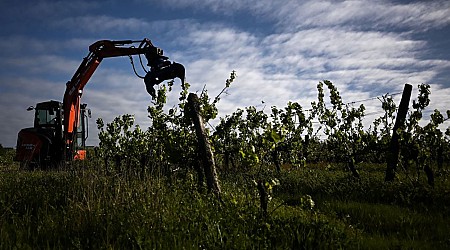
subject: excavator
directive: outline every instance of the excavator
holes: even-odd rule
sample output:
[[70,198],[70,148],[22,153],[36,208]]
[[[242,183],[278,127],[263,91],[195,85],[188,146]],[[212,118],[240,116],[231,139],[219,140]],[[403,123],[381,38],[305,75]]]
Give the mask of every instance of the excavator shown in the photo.
[[[26,110],[35,110],[34,127],[19,130],[14,160],[20,163],[21,169],[53,168],[74,160],[86,160],[86,142],[88,131],[88,118],[92,114],[85,104],[80,103],[84,88],[104,58],[129,56],[135,74],[144,80],[147,92],[154,98],[156,98],[154,86],[166,80],[177,78],[181,80],[182,87],[184,88],[185,72],[184,65],[169,61],[167,57],[163,55],[163,50],[154,46],[150,40],[146,38],[142,40],[123,40],[119,41],[107,40],[100,40],[89,46],[89,53],[82,61],[72,77],[67,83],[62,103],[54,100],[38,103],[35,107],[31,106]],[[138,55],[142,67],[147,74],[143,77],[137,74],[133,60],[133,55]],[[143,66],[141,55],[144,55],[147,61],[148,70]]]

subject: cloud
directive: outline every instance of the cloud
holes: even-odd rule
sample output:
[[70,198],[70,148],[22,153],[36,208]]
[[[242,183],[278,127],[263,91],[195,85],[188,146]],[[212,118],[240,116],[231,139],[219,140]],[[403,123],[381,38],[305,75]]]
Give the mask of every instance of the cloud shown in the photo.
[[26,108],[40,102],[47,100],[59,100],[63,93],[64,89],[63,84],[59,89],[57,83],[40,78],[19,76],[13,78],[1,76],[0,79],[0,108],[0,116],[4,118],[1,127],[0,125],[1,143],[5,146],[14,146],[17,139],[17,134],[20,129],[33,126],[33,122],[34,116],[33,112],[27,112]]
[[0,42],[0,46],[2,49],[2,58],[9,57],[13,57],[17,59],[21,58],[24,60],[32,60],[35,56],[50,55],[52,54],[64,56],[69,56],[68,54],[74,53],[87,52],[87,48],[93,41],[93,39],[85,38],[53,39],[55,38],[40,38],[24,35],[9,35],[5,36],[1,36]]
[[[200,92],[205,85],[211,98],[219,93],[231,71],[236,69],[238,77],[219,104],[219,115],[223,116],[241,108],[252,105],[267,109],[273,105],[282,107],[289,101],[298,101],[306,110],[317,97],[316,84],[323,79],[330,80],[337,86],[346,103],[383,94],[401,91],[405,83],[417,84],[445,78],[442,74],[450,70],[450,61],[446,58],[437,59],[427,54],[430,45],[429,41],[418,39],[416,34],[432,29],[438,29],[450,24],[450,1],[417,2],[405,4],[383,1],[304,1],[288,0],[284,1],[190,0],[173,0],[161,1],[135,0],[143,10],[153,8],[166,12],[182,10],[181,18],[165,18],[162,14],[157,17],[117,15],[106,11],[99,11],[100,5],[79,1],[80,6],[69,5],[66,14],[54,14],[42,21],[48,29],[64,31],[68,38],[64,39],[23,35],[3,35],[0,45],[3,49],[1,60],[2,101],[21,98],[20,106],[25,106],[49,99],[61,99],[64,91],[64,84],[73,74],[90,44],[99,39],[126,39],[140,37],[143,31],[159,47],[163,48],[168,57],[187,66],[187,81],[192,84],[191,91]],[[146,110],[151,101],[140,78],[134,77],[126,57],[122,60],[112,59],[105,60],[86,87],[83,99],[93,111],[94,118],[91,124],[91,142],[95,141],[95,118],[102,117],[107,123],[116,116],[127,113],[136,114],[136,122],[144,126],[150,124]],[[432,108],[446,109],[448,86],[442,81],[432,85]],[[59,2],[41,1],[41,9],[47,6],[49,10],[56,11],[65,7]],[[248,16],[254,23],[239,26],[231,20]],[[370,112],[380,111],[379,100],[367,103]],[[22,113],[17,120],[21,128],[32,121]],[[169,97],[169,107],[176,102],[179,86],[175,86],[173,93]],[[15,79],[17,71],[24,75]]]
[[[431,28],[441,27],[450,23],[450,3],[444,0],[434,1],[422,1],[410,3],[394,3],[390,1],[312,1],[305,1],[289,0],[281,1],[259,0],[237,1],[239,0],[166,0],[164,5],[174,9],[182,9],[189,8],[200,11],[205,11],[207,10],[220,15],[232,15],[236,12],[240,11],[249,13],[254,16],[275,22],[285,30],[296,30],[300,28],[327,27],[346,26],[358,29],[377,29],[389,27],[408,28],[421,29],[425,30]],[[156,4],[155,0],[147,0],[148,4]]]
[[185,0],[170,0],[164,1],[164,4],[161,4],[161,2],[156,0],[141,0],[140,2],[146,3],[150,6],[157,5],[162,6],[173,9],[179,9],[192,8],[200,10],[209,10],[213,12],[218,13],[229,15],[232,15],[234,11],[241,10],[248,10],[251,5],[254,7],[251,9],[258,9],[264,5],[263,3],[267,3],[269,1],[254,1],[224,0],[223,1],[217,0],[191,0],[193,1]]
[[341,1],[337,2],[331,1],[308,1],[301,4],[295,4],[295,1],[291,1],[290,4],[282,5],[274,14],[279,21],[280,25],[288,29],[291,27],[299,28],[312,27],[330,27],[345,26],[353,29],[364,30],[378,30],[388,28],[412,28],[425,30],[429,28],[441,27],[450,23],[450,4],[446,1],[420,2],[404,4],[385,1]]
[[120,18],[103,15],[100,16],[85,15],[81,16],[76,16],[64,18],[64,19],[55,21],[53,24],[56,27],[61,27],[78,28],[84,31],[91,33],[98,33],[111,32],[120,33],[126,31],[131,31],[146,30],[150,28],[150,24],[143,19],[135,18]]
[[[290,81],[309,80],[316,82],[323,79],[340,80],[346,85],[351,84],[360,86],[361,90],[365,85],[389,83],[393,79],[419,81],[428,81],[436,74],[433,70],[440,65],[442,61],[420,61],[417,56],[426,44],[422,41],[411,40],[405,35],[393,33],[350,31],[343,29],[310,29],[289,33],[275,34],[265,37],[259,37],[247,32],[226,28],[220,28],[212,29],[204,27],[192,32],[185,41],[185,46],[190,48],[189,55],[202,55],[202,59],[196,59],[192,56],[187,59],[190,73],[203,82],[214,80],[216,76],[211,72],[227,72],[219,69],[237,70],[240,76],[237,81],[247,84],[255,84],[263,82],[280,86],[288,85],[287,81],[274,76],[279,75]],[[261,76],[258,80],[246,78],[252,74]],[[426,72],[418,79],[415,71]],[[208,74],[203,72],[208,68]],[[178,57],[184,58],[181,53]]]
[[22,57],[18,58],[14,57],[12,58],[8,58],[0,63],[1,66],[13,67],[17,69],[21,69],[28,74],[39,74],[43,75],[48,74],[52,75],[56,74],[61,74],[67,76],[74,73],[79,64],[76,60],[71,60],[64,57],[53,55],[41,55],[33,57],[25,58]]

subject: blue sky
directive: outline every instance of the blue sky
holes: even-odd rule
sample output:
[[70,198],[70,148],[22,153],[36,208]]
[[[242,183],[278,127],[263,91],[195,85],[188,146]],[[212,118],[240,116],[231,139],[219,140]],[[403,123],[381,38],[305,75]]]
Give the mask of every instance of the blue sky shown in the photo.
[[[289,101],[298,101],[306,110],[317,97],[316,86],[320,80],[330,80],[337,86],[345,103],[401,91],[406,82],[416,86],[421,83],[430,83],[432,92],[430,110],[438,109],[443,112],[450,108],[450,6],[450,1],[368,1],[232,0],[170,0],[86,1],[82,0],[60,1],[51,0],[21,1],[1,0],[0,5],[0,101],[0,143],[5,146],[15,147],[17,132],[22,128],[32,126],[33,114],[24,109],[41,101],[62,99],[66,83],[87,54],[89,45],[100,39],[141,39],[147,36],[173,60],[186,65],[188,82],[192,85],[191,91],[202,91],[204,84],[212,97],[219,93],[231,71],[236,70],[239,77],[218,106],[220,117],[230,113],[239,107],[256,106],[260,109],[274,105],[282,107]],[[101,116],[107,123],[115,117],[126,113],[135,115],[137,123],[144,127],[150,124],[146,110],[151,103],[142,81],[134,75],[128,57],[104,60],[84,90],[83,100],[92,110],[89,145],[98,144],[95,120]],[[368,113],[380,110],[379,101],[365,103]],[[175,102],[179,86],[168,100]]]

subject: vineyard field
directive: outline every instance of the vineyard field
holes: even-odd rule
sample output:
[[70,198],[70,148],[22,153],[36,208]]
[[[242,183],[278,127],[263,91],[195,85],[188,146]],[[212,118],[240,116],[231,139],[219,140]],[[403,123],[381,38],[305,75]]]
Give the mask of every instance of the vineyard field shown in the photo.
[[84,162],[84,167],[63,171],[19,171],[16,165],[2,166],[0,172],[0,249],[66,248],[171,249],[317,249],[447,249],[450,245],[450,208],[450,174],[447,170],[440,173],[433,189],[428,186],[426,178],[412,181],[407,178],[391,183],[385,183],[383,179],[385,166],[373,164],[360,166],[361,179],[356,179],[339,164],[314,164],[307,168],[286,170],[279,174],[269,171],[263,174],[270,197],[267,214],[262,213],[253,173],[224,172],[220,175],[222,187],[221,202],[197,186],[195,173],[191,171],[181,171],[166,175],[155,172],[137,176],[131,172],[121,175],[107,174]]
[[[97,120],[99,146],[88,150],[88,160],[56,164],[57,168],[42,171],[37,160],[23,170],[12,160],[14,149],[0,149],[0,249],[29,249],[42,248],[89,249],[450,249],[450,126],[441,131],[450,118],[450,109],[443,113],[435,109],[427,120],[422,119],[430,100],[430,84],[418,84],[418,94],[408,109],[409,98],[404,99],[401,113],[389,94],[380,96],[382,115],[365,127],[365,105],[356,106],[343,101],[336,87],[329,81],[319,82],[317,101],[311,103],[311,109],[306,110],[298,103],[289,101],[285,107],[256,108],[252,106],[236,110],[231,114],[218,118],[217,104],[237,75],[233,71],[220,94],[211,100],[205,88],[198,97],[188,92],[189,84],[179,93],[178,104],[168,108],[167,101],[174,82],[163,83],[147,111],[152,125],[145,130],[134,124],[134,116],[124,114],[105,124],[101,118]],[[193,106],[188,99],[197,100]],[[216,126],[209,124],[214,118]]]

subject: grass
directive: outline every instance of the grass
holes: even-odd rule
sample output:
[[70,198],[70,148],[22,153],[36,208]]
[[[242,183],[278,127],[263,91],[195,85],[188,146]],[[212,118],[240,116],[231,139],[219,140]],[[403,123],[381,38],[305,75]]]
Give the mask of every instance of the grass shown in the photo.
[[[277,175],[269,172],[256,177],[250,173],[221,173],[222,201],[197,186],[195,175],[188,170],[168,176],[149,174],[138,176],[131,174],[109,174],[93,169],[83,169],[63,171],[31,172],[18,171],[14,166],[0,168],[0,249],[33,249],[37,248],[102,249],[321,249],[443,249],[450,247],[449,194],[447,173],[439,177],[433,190],[420,182],[404,182],[384,183],[382,168],[375,165],[364,166],[367,171],[360,169],[362,179],[356,180],[338,166],[315,165]],[[272,188],[267,217],[263,214],[260,208],[258,193],[253,181],[258,177],[268,181],[277,178],[281,184]]]
[[317,200],[318,209],[329,216],[333,216],[359,232],[358,243],[358,248],[369,249],[448,249],[450,245],[450,198],[448,173],[442,171],[434,188],[428,186],[425,179],[421,180],[414,180],[399,172],[399,179],[392,183],[383,182],[384,172],[382,166],[369,164],[361,167],[361,179],[354,179],[350,174],[345,172],[338,166],[333,167],[327,166],[313,166],[307,169],[297,170],[283,176],[286,185],[282,185],[279,194],[284,200],[289,201],[295,198],[300,193],[307,193]]
[[426,249],[437,249],[442,248],[447,244],[449,228],[448,222],[442,214],[436,213],[431,214],[415,212],[410,209],[391,205],[379,204],[373,204],[350,201],[351,202],[343,202],[337,201],[329,204],[328,211],[332,211],[338,215],[342,220],[365,233],[367,236],[362,239],[362,245],[368,248],[377,249],[384,248],[388,249],[401,247],[405,248]]

